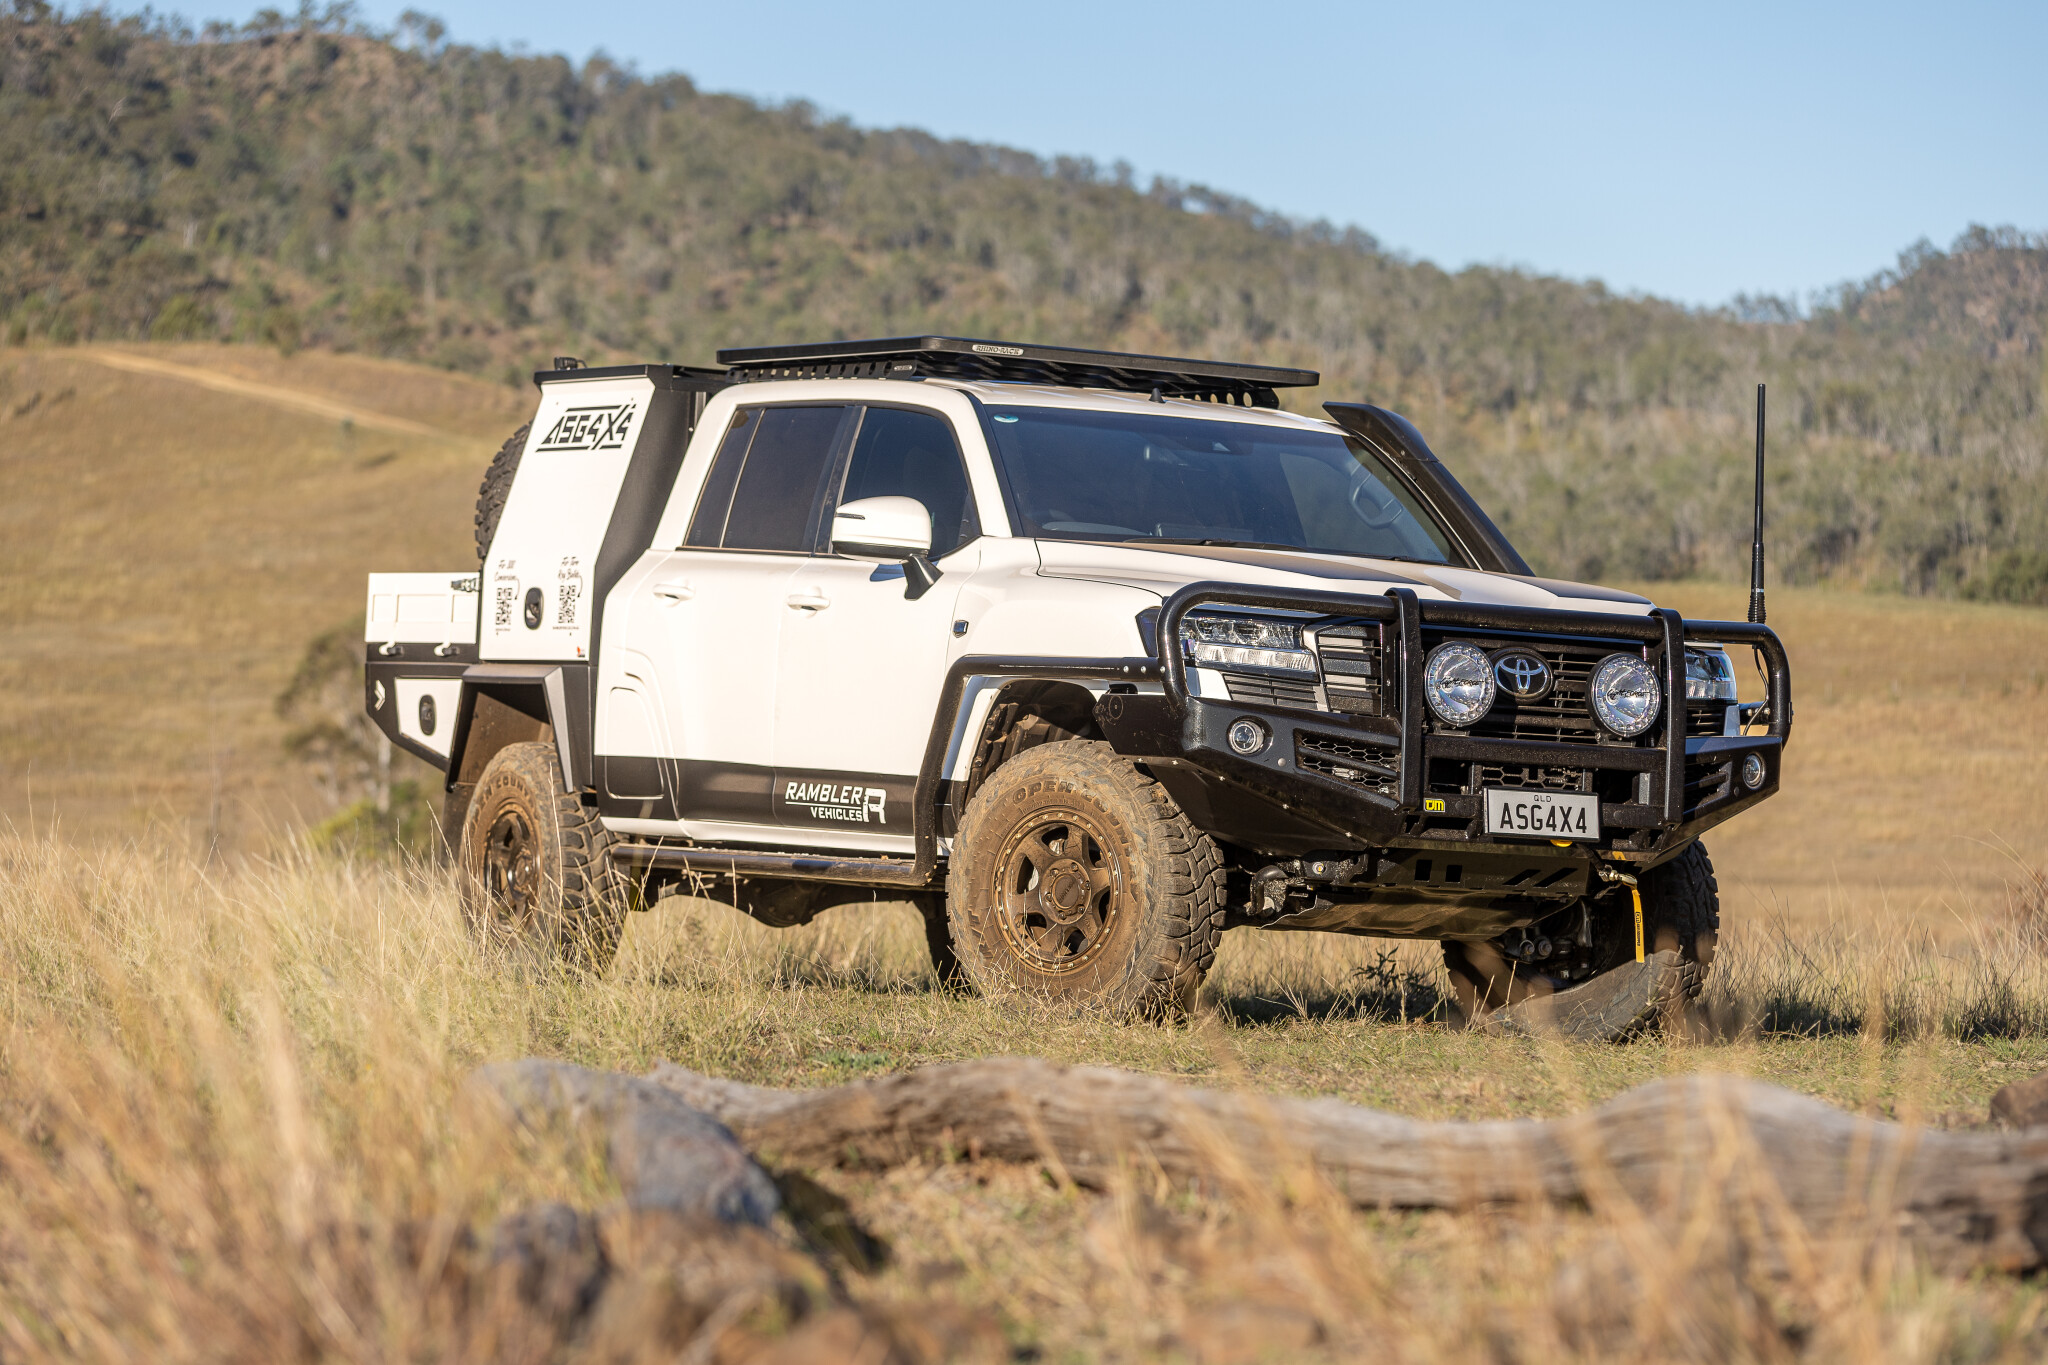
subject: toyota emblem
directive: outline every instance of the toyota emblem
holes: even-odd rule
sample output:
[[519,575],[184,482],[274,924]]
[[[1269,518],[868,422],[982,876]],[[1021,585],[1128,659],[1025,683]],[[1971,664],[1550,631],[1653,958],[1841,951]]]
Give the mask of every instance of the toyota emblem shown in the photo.
[[1518,701],[1527,702],[1538,700],[1550,691],[1553,680],[1552,671],[1544,660],[1532,653],[1518,650],[1498,656],[1493,666],[1496,682],[1501,690]]

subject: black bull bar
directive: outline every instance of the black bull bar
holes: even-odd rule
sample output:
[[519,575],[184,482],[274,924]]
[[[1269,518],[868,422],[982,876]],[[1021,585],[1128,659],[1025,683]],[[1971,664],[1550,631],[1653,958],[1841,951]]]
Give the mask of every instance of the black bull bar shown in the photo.
[[[1180,752],[1204,767],[1233,769],[1232,779],[1298,795],[1308,775],[1284,768],[1294,746],[1275,744],[1267,762],[1241,758],[1219,742],[1231,716],[1253,711],[1285,735],[1298,726],[1349,731],[1398,748],[1396,795],[1391,799],[1365,791],[1355,796],[1407,818],[1422,814],[1430,758],[1654,773],[1651,803],[1603,806],[1603,824],[1669,832],[1687,824],[1701,829],[1774,792],[1778,784],[1780,755],[1791,731],[1790,667],[1783,645],[1773,631],[1761,624],[1686,619],[1664,607],[1640,616],[1419,599],[1411,589],[1399,587],[1371,596],[1304,590],[1258,590],[1217,582],[1199,582],[1175,592],[1163,606],[1155,635],[1168,707],[1181,733]],[[1422,688],[1424,628],[1523,632],[1561,637],[1638,641],[1652,648],[1665,700],[1653,745],[1597,744],[1484,738],[1427,732]],[[1236,606],[1379,622],[1392,627],[1383,659],[1383,686],[1398,680],[1399,715],[1367,717],[1198,698],[1191,692],[1179,642],[1180,623],[1195,608]],[[1764,735],[1687,737],[1685,645],[1688,640],[1751,647],[1763,657],[1767,681]],[[1752,792],[1730,783],[1730,791],[1688,814],[1685,807],[1687,759],[1714,764],[1738,763],[1746,753],[1758,753],[1767,765],[1767,780]]]

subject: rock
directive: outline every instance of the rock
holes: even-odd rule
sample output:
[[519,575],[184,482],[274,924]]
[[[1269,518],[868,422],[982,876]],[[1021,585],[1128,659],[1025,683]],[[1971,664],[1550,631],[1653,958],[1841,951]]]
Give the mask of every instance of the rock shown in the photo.
[[1679,988],[1682,968],[1679,954],[1673,950],[1651,954],[1643,963],[1628,963],[1608,971],[1579,986],[1549,995],[1531,997],[1493,1012],[1478,1025],[1481,1031],[1524,1037],[1552,1037],[1575,1041],[1622,1041],[1655,1024]]
[[740,1146],[724,1124],[688,1104],[674,1090],[642,1079],[550,1060],[530,1059],[480,1066],[468,1079],[470,1090],[497,1102],[510,1120],[537,1133],[566,1125],[571,1131],[592,1127],[603,1134],[608,1162],[630,1208],[704,1217],[726,1223],[766,1226],[780,1205],[774,1182]]
[[2029,1128],[2048,1125],[2048,1072],[2043,1072],[2032,1077],[2011,1083],[1999,1089],[1990,1100],[1990,1114],[1993,1121],[2001,1125],[2014,1128]]

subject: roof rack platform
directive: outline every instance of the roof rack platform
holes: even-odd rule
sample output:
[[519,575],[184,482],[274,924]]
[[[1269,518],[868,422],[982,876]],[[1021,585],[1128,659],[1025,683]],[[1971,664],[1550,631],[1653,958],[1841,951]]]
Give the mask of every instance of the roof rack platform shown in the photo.
[[1261,407],[1277,407],[1276,388],[1314,386],[1320,382],[1319,372],[1278,367],[1108,352],[951,337],[927,336],[726,349],[716,354],[734,382],[834,378],[941,378],[1017,382],[1150,393]]

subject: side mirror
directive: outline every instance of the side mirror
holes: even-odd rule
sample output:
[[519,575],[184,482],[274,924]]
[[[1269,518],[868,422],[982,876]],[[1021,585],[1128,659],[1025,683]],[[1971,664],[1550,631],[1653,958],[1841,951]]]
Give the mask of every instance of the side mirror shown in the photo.
[[905,598],[919,599],[942,575],[929,559],[931,544],[931,514],[919,500],[905,496],[889,495],[860,499],[841,505],[833,516],[829,544],[833,553],[859,558],[903,563],[906,583]]
[[830,538],[831,551],[853,557],[899,562],[916,555],[928,555],[931,548],[931,516],[919,500],[905,496],[881,496],[861,499],[843,504],[833,515]]

